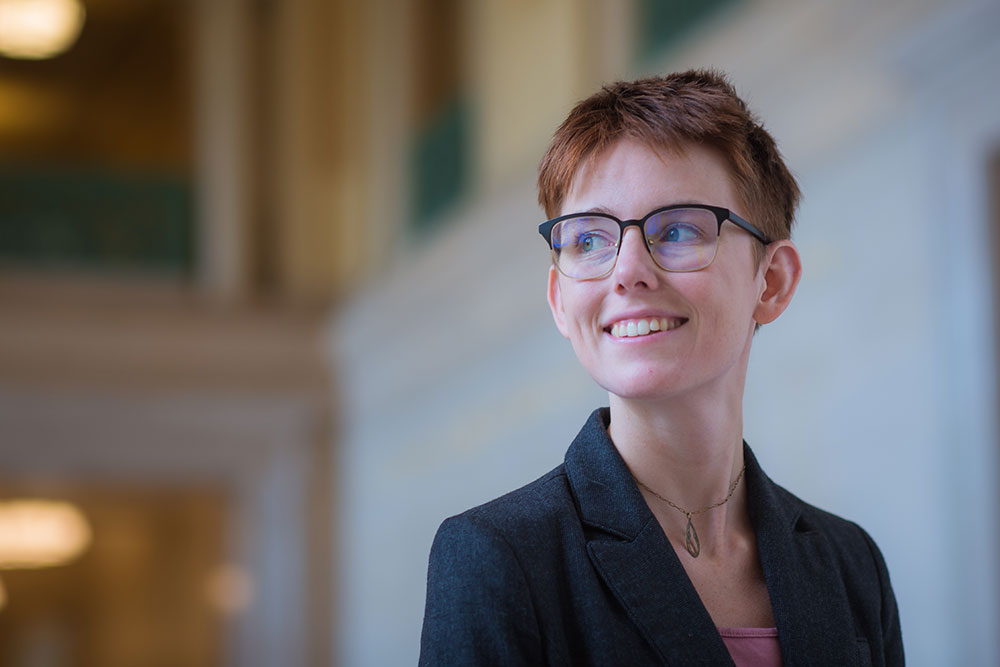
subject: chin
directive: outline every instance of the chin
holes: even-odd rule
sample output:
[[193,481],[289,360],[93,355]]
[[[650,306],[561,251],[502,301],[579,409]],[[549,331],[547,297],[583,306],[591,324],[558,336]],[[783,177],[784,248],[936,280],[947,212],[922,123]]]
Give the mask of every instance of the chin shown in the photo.
[[595,381],[604,389],[618,398],[625,400],[661,400],[673,398],[683,392],[683,388],[679,384],[676,378],[664,377],[652,372],[635,374],[630,377],[600,378],[594,377]]

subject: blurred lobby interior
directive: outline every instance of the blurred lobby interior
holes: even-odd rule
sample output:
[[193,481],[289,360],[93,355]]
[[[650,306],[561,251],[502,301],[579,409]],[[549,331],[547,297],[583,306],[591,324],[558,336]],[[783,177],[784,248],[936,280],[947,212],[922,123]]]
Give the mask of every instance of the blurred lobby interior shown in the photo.
[[[602,399],[551,325],[543,294],[547,256],[535,232],[534,170],[552,132],[574,103],[606,81],[695,66],[722,67],[776,136],[805,193],[798,240],[807,264],[800,306],[756,341],[746,421],[776,479],[820,505],[858,519],[881,544],[894,577],[910,664],[994,664],[1000,657],[996,312],[1000,237],[1000,4],[994,0],[850,2],[779,0],[135,0],[0,0],[0,666],[406,665],[416,662],[427,552],[441,519],[531,480],[555,465],[587,413]],[[946,526],[964,547],[960,566],[926,529]],[[48,51],[31,41],[65,23],[64,44]],[[41,18],[18,27],[15,13],[33,5]],[[946,245],[935,236],[942,217],[955,226]],[[505,261],[483,264],[487,248],[502,249]],[[845,251],[844,238],[884,251]],[[779,419],[768,396],[788,397]],[[857,455],[875,463],[857,472]]]

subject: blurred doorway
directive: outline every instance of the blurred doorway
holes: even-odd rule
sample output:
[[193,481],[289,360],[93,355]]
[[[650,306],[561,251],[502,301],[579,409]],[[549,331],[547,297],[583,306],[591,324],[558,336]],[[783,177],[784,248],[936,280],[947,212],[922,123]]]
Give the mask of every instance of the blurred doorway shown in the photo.
[[[37,665],[65,665],[107,667],[139,665],[196,666],[223,664],[225,616],[239,612],[252,594],[227,562],[225,542],[231,519],[225,498],[211,489],[148,488],[103,485],[52,490],[43,495],[71,502],[83,512],[92,529],[92,540],[81,555],[68,564],[45,567],[0,569],[6,599],[0,614],[0,666],[25,667]],[[40,495],[27,488],[18,497]],[[17,488],[3,484],[5,496]]]

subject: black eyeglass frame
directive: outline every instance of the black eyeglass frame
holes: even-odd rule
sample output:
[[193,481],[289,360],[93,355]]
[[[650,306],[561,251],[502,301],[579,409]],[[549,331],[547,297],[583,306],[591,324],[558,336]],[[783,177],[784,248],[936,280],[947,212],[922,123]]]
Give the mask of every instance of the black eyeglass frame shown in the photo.
[[[646,249],[652,254],[644,228],[645,223],[652,217],[670,210],[683,209],[696,209],[707,210],[715,215],[718,225],[716,241],[716,251],[718,246],[718,238],[721,234],[721,227],[724,222],[729,221],[744,230],[764,245],[768,245],[773,242],[754,225],[726,208],[701,204],[676,204],[655,209],[640,219],[622,220],[610,214],[597,212],[572,213],[547,220],[538,226],[539,233],[545,239],[553,253],[553,261],[558,270],[558,261],[552,244],[551,233],[554,226],[561,221],[575,218],[598,217],[614,221],[620,226],[620,233],[616,250],[615,261],[607,273],[587,279],[573,278],[577,280],[592,280],[602,278],[610,274],[617,262],[626,228],[633,225],[639,227]],[[704,269],[712,264],[710,263],[698,269],[682,270],[662,268],[670,272],[691,272]]]

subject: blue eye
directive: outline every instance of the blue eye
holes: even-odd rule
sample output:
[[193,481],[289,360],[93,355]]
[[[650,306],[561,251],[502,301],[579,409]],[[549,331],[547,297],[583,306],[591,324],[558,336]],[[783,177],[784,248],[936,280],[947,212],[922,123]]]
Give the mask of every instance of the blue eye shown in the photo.
[[659,234],[649,239],[650,243],[655,244],[668,243],[695,243],[701,241],[704,236],[703,232],[698,226],[684,223],[673,223],[664,227]]
[[552,230],[552,247],[558,258],[560,270],[569,275],[602,274],[607,263],[613,264],[619,239],[619,225],[614,219],[583,214],[559,222]]
[[605,248],[613,245],[611,239],[600,233],[591,231],[582,233],[578,236],[575,244],[581,253],[588,253]]

